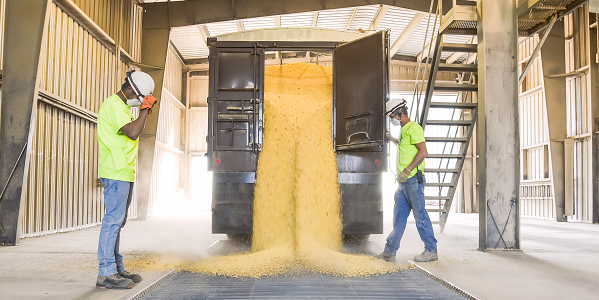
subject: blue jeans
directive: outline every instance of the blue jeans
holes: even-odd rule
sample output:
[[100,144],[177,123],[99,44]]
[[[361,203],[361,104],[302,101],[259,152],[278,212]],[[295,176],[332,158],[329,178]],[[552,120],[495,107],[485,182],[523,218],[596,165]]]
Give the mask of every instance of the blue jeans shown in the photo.
[[400,183],[399,187],[394,196],[395,203],[394,208],[394,212],[393,229],[389,235],[385,246],[384,253],[390,255],[395,255],[398,249],[407,224],[407,218],[413,210],[417,229],[421,239],[425,245],[425,250],[433,253],[437,253],[437,241],[434,236],[433,228],[428,214],[425,208],[425,203],[424,192],[425,182],[419,184],[417,176],[413,176],[404,183]]
[[99,261],[99,276],[108,276],[116,274],[119,271],[124,271],[123,257],[119,253],[120,232],[121,228],[125,225],[127,217],[127,211],[131,202],[133,187],[133,182],[129,182],[102,178],[101,181],[104,186],[104,204],[106,212],[102,220],[102,225],[100,233],[97,257]]

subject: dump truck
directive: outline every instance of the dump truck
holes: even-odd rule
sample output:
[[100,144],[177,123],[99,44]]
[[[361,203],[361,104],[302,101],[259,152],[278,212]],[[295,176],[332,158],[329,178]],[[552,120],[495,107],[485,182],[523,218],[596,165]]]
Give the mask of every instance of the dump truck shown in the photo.
[[264,136],[264,74],[266,53],[274,51],[307,51],[332,53],[333,71],[333,116],[332,137],[336,154],[341,197],[342,233],[347,236],[364,236],[383,233],[382,192],[382,173],[386,171],[387,159],[385,104],[389,99],[389,31],[382,31],[350,42],[292,41],[222,41],[217,37],[208,39],[209,55],[208,132],[207,144],[208,170],[213,172],[212,193],[212,232],[231,235],[250,235],[252,231],[254,191],[258,161]]

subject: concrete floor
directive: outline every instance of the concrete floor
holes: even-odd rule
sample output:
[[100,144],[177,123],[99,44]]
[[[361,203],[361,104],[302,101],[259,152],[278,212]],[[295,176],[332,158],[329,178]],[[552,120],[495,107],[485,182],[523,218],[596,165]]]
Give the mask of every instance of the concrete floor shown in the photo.
[[[444,234],[438,234],[440,261],[421,264],[426,269],[481,299],[599,299],[599,226],[591,224],[567,223],[521,218],[521,253],[486,253],[478,251],[478,214],[452,214]],[[112,290],[96,289],[94,285],[97,274],[96,245],[100,228],[98,226],[73,232],[23,239],[18,247],[0,247],[0,299],[125,299],[150,285],[165,273],[159,272],[142,273],[145,279],[131,290]],[[227,237],[210,234],[210,216],[189,217],[155,217],[145,221],[130,221],[123,230],[121,252],[125,255],[143,251],[150,251],[190,256],[206,255],[206,248],[214,242]],[[423,244],[419,239],[414,223],[408,225],[398,256],[398,263],[405,263],[423,250]],[[370,240],[383,247],[386,235],[372,235]],[[390,231],[390,222],[385,222],[385,234]]]

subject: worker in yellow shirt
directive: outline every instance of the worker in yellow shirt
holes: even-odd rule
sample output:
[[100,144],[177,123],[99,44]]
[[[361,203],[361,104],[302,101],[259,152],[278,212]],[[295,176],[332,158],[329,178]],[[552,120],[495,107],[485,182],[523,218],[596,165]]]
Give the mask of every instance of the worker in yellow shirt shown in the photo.
[[398,145],[397,154],[397,170],[399,185],[394,197],[395,202],[394,209],[393,229],[389,235],[383,253],[377,257],[390,262],[395,262],[396,253],[407,224],[407,219],[411,211],[413,212],[418,232],[425,246],[425,250],[421,254],[414,257],[414,261],[423,262],[434,261],[438,259],[437,250],[437,245],[431,221],[425,207],[425,199],[424,194],[425,180],[423,175],[424,165],[424,160],[428,154],[422,127],[417,123],[410,121],[405,99],[391,99],[386,106],[387,114],[392,124],[401,127],[400,140],[396,139],[388,134],[387,138],[392,142]]
[[[153,95],[154,81],[148,74],[140,71],[129,71],[120,91],[104,100],[100,108],[97,125],[99,154],[99,176],[104,188],[104,198],[105,214],[102,220],[98,249],[99,271],[96,286],[103,288],[126,289],[141,281],[141,276],[127,272],[124,267],[123,258],[119,253],[120,231],[125,224],[128,210],[132,198],[138,143],[138,138],[144,129],[146,120],[157,100]],[[140,106],[139,116],[135,120],[129,108]]]

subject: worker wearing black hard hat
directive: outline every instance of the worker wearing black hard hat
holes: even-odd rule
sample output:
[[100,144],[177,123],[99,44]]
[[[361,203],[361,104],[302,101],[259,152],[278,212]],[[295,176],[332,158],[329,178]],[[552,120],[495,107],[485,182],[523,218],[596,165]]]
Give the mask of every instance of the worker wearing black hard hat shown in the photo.
[[415,256],[414,260],[420,262],[434,261],[438,259],[437,250],[437,241],[434,236],[433,227],[425,207],[424,189],[425,185],[425,180],[422,172],[427,152],[423,129],[420,125],[410,120],[405,99],[393,99],[388,101],[386,114],[394,126],[401,126],[400,140],[396,139],[387,133],[387,137],[390,141],[398,145],[397,153],[397,177],[399,185],[394,197],[395,202],[394,209],[393,229],[389,235],[383,252],[378,258],[391,262],[395,261],[396,254],[407,223],[408,216],[413,212],[418,232],[425,246],[425,250],[420,254]]

